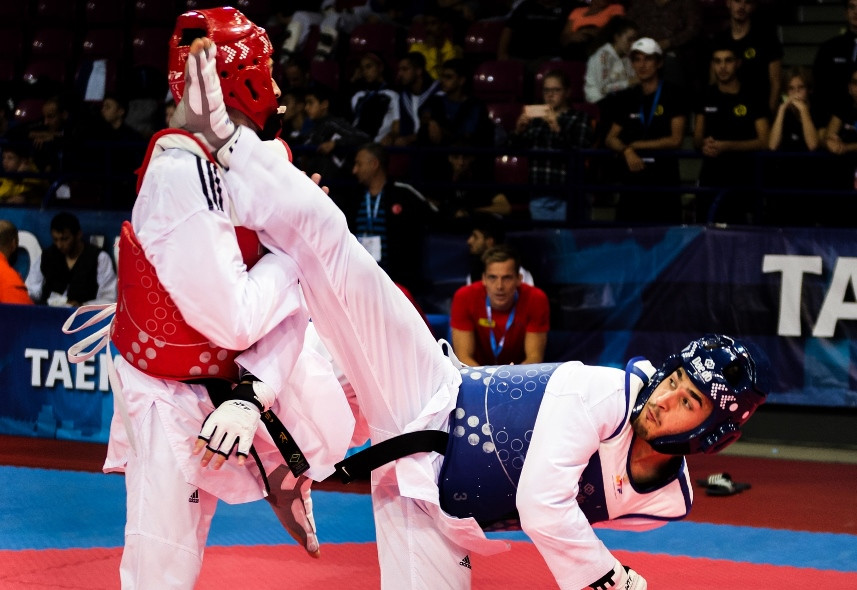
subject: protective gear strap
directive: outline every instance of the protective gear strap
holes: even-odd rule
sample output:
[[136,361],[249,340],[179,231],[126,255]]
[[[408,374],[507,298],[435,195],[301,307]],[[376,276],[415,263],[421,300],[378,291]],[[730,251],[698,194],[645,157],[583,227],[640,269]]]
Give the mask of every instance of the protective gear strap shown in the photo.
[[[271,410],[261,411],[261,419],[293,475],[297,477],[309,469],[310,465],[304,454],[280,420]],[[235,399],[243,399],[258,406],[262,403],[258,399],[249,399],[242,397],[239,391],[240,386],[233,389],[228,381],[213,379],[192,380],[186,383],[198,383],[205,386],[212,402],[216,407],[228,400]],[[245,380],[256,379],[248,373],[241,378]],[[243,384],[252,391],[253,391],[251,384]],[[264,470],[260,464],[260,471],[264,474]],[[255,394],[250,395],[255,398]],[[251,455],[255,455],[251,450]]]
[[395,460],[418,452],[436,452],[440,454],[444,454],[448,445],[449,433],[433,429],[402,434],[369,447],[335,464],[335,472],[343,483],[349,483],[357,479],[367,479],[371,471]]

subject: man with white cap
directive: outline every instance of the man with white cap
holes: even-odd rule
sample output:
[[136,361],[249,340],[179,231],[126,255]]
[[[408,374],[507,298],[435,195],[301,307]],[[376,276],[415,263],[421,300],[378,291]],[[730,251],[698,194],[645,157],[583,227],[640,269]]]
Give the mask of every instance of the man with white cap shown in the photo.
[[[683,89],[662,79],[663,53],[659,44],[651,38],[643,37],[633,42],[630,52],[631,63],[640,83],[617,96],[613,121],[605,142],[606,146],[621,156],[618,176],[624,184],[651,187],[677,187],[680,183],[678,160],[675,156],[664,155],[659,151],[679,149],[684,136],[689,108]],[[656,222],[677,223],[681,221],[680,192],[660,189],[651,191],[628,191],[621,195],[617,216],[622,222]]]

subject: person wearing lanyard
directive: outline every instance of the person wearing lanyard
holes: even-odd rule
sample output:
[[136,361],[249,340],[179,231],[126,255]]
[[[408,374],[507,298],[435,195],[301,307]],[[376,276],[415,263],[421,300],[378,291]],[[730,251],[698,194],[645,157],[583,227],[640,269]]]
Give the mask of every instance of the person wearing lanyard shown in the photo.
[[450,322],[452,330],[453,350],[462,363],[471,366],[495,364],[526,364],[543,362],[549,327],[549,308],[547,296],[542,290],[522,283],[518,255],[509,246],[498,246],[488,250],[483,257],[485,267],[481,281],[460,288],[455,294],[452,301]]
[[[620,93],[615,100],[615,117],[605,140],[605,145],[621,156],[618,162],[618,178],[626,185],[653,187],[677,187],[680,183],[678,158],[657,154],[661,150],[675,150],[680,148],[685,131],[689,106],[682,90],[661,78],[663,62],[661,47],[652,38],[640,38],[632,44],[630,54],[632,66],[640,84]],[[659,222],[676,223],[681,221],[681,205],[679,191],[624,191],[620,198],[617,214],[619,220],[629,222]]]

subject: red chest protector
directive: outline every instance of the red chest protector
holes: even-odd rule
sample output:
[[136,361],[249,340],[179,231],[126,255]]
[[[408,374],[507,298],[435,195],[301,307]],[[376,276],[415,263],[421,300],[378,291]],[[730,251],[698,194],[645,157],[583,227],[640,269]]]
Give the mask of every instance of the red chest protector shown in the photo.
[[[157,277],[156,269],[147,259],[130,223],[125,221],[120,232],[117,280],[117,305],[111,328],[111,340],[124,358],[137,369],[153,377],[172,380],[183,380],[205,378],[218,378],[237,381],[239,371],[234,359],[242,351],[233,351],[218,347],[189,325]],[[235,227],[236,235],[244,263],[250,268],[263,256],[264,250],[255,232],[241,227]],[[150,159],[156,141],[162,136],[163,132],[153,138],[143,165],[138,173],[141,180]],[[210,154],[203,148],[206,156],[214,162]]]

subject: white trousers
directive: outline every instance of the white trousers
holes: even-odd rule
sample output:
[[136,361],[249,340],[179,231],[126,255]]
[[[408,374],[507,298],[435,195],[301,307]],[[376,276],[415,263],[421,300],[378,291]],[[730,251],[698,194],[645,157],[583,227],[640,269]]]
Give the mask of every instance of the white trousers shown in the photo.
[[[239,223],[259,232],[263,243],[271,250],[290,257],[297,263],[308,309],[320,338],[353,386],[374,444],[410,430],[430,428],[446,429],[461,378],[458,371],[444,354],[414,307],[347,228],[345,217],[330,199],[302,172],[275,154],[244,130],[231,157],[230,171],[225,175]],[[373,502],[383,590],[408,590],[469,589],[471,571],[466,551],[440,533],[423,507],[425,500],[402,496],[393,464],[373,472]],[[423,497],[436,496],[436,471],[428,478],[431,485]],[[430,461],[426,455],[427,470],[436,470],[439,456]]]
[[136,433],[138,443],[136,453],[130,453],[125,471],[127,507],[124,551],[120,566],[121,586],[123,590],[193,590],[200,572],[206,541],[217,504],[216,497],[187,483],[177,463],[156,407],[154,403],[140,423]]

